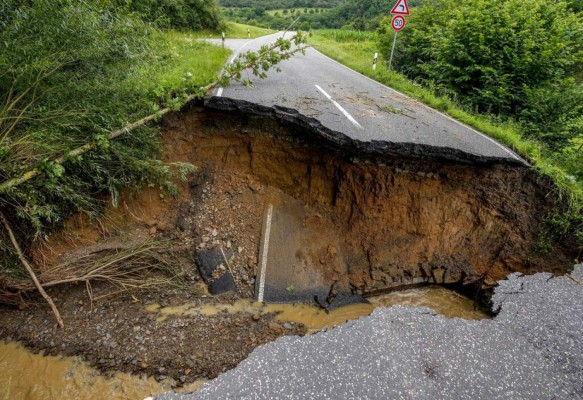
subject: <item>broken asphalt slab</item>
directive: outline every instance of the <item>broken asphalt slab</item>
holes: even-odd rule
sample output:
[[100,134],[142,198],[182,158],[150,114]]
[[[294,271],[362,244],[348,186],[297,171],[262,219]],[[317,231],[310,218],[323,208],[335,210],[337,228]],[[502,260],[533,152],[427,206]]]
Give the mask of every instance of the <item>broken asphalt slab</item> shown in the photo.
[[[293,57],[281,63],[281,72],[270,74],[264,79],[251,77],[255,84],[251,87],[235,82],[224,88],[218,88],[204,101],[208,108],[226,111],[237,109],[245,113],[259,115],[271,114],[280,120],[314,127],[336,140],[349,141],[360,146],[385,153],[425,158],[432,158],[474,163],[502,163],[525,167],[529,164],[512,151],[484,134],[355,71],[327,57],[313,48],[307,48],[304,56]],[[244,50],[259,50],[261,46],[271,44],[285,33],[281,32],[249,41],[227,40],[225,44],[238,54]]]
[[233,277],[228,267],[227,260],[233,256],[233,252],[229,250],[223,253],[222,249],[211,249],[209,250],[201,250],[196,252],[195,259],[201,275],[208,287],[209,292],[213,295],[217,295],[223,293],[237,290]]
[[207,383],[199,391],[189,394],[166,393],[158,396],[156,400],[220,399],[405,399],[583,399],[583,265],[578,265],[571,276],[556,277],[547,273],[526,276],[511,274],[496,290],[492,301],[499,314],[492,320],[471,321],[456,318],[448,319],[427,308],[394,307],[376,309],[371,315],[329,331],[303,337],[284,337],[257,349],[236,368]]

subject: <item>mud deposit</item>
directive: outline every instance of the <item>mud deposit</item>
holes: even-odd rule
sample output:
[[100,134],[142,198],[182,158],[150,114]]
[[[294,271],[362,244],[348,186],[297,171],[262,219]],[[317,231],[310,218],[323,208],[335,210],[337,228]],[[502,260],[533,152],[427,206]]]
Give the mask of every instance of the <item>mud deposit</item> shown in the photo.
[[[106,400],[142,399],[154,393],[161,393],[170,388],[170,383],[162,384],[151,378],[141,377],[118,373],[107,377],[90,368],[77,358],[64,358],[31,353],[17,343],[0,343],[0,398],[7,400],[77,399]],[[192,385],[185,389],[192,391],[197,390],[204,382],[200,382]]]
[[[537,271],[564,272],[574,257],[569,242],[557,245],[553,253],[541,255],[533,251],[543,219],[555,205],[548,194],[553,188],[527,168],[497,164],[462,164],[449,161],[397,156],[382,152],[377,142],[373,150],[321,134],[287,119],[214,112],[194,107],[164,120],[165,162],[192,161],[200,170],[179,188],[179,194],[173,199],[154,189],[145,189],[136,195],[124,195],[118,208],[108,208],[103,219],[92,223],[81,217],[72,218],[65,230],[33,246],[30,254],[42,282],[50,282],[55,267],[122,251],[148,239],[161,243],[156,252],[169,260],[182,282],[171,286],[156,285],[129,293],[105,283],[61,285],[48,289],[66,322],[64,332],[56,328],[52,313],[40,297],[29,296],[14,302],[18,307],[3,306],[0,310],[0,339],[19,341],[30,349],[52,355],[79,356],[101,371],[120,371],[153,377],[174,387],[183,387],[202,378],[213,378],[244,360],[254,349],[283,335],[300,335],[321,327],[323,316],[314,316],[321,325],[314,327],[305,321],[284,316],[285,311],[266,308],[251,312],[230,312],[224,308],[250,303],[254,292],[263,214],[268,203],[288,195],[304,204],[309,213],[304,224],[313,226],[312,233],[317,237],[318,227],[326,227],[326,234],[321,236],[322,254],[302,254],[311,257],[330,280],[343,280],[357,292],[368,296],[414,284],[481,283],[491,285],[514,270],[529,274]],[[230,254],[228,262],[237,291],[215,297],[208,295],[194,261],[197,250],[222,249]],[[184,315],[166,311],[186,306],[187,310],[212,309],[217,313],[194,312]],[[435,297],[421,305],[436,307],[439,302]],[[343,259],[344,269],[338,269],[338,259]],[[453,307],[446,298],[444,309]],[[402,297],[397,302],[410,301]]]
[[[0,399],[23,400],[57,399],[89,399],[96,400],[141,399],[154,394],[166,392],[177,385],[172,378],[160,379],[148,378],[144,372],[141,376],[121,373],[110,373],[105,375],[87,365],[78,358],[65,358],[31,353],[17,343],[0,343],[0,389]],[[233,303],[211,304],[203,305],[193,302],[180,305],[163,307],[156,303],[145,306],[143,310],[145,315],[154,316],[157,324],[172,319],[174,326],[183,326],[187,320],[201,320],[223,314],[250,320],[257,318],[276,316],[269,329],[278,332],[292,329],[293,325],[300,324],[312,333],[341,325],[347,322],[369,314],[377,307],[398,304],[413,306],[430,306],[436,311],[448,317],[456,317],[468,319],[482,319],[488,316],[474,309],[472,301],[454,292],[440,287],[434,286],[424,288],[407,290],[370,298],[371,304],[357,304],[344,307],[327,312],[316,307],[305,304],[276,304],[266,305],[255,303],[247,299],[241,299]],[[205,382],[196,381],[181,388],[181,392],[191,392],[200,388]]]

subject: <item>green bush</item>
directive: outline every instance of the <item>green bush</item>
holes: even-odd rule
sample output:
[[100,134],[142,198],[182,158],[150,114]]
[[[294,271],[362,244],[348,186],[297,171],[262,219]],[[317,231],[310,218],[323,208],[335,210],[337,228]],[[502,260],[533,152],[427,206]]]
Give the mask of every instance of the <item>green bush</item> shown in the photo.
[[118,4],[131,11],[137,12],[144,20],[155,23],[162,28],[174,28],[182,30],[201,30],[205,29],[217,31],[223,27],[222,17],[216,0],[117,0]]
[[[157,98],[165,93],[154,93],[153,76],[144,72],[155,72],[150,65],[164,65],[176,55],[168,54],[171,47],[156,30],[144,23],[136,16],[110,6],[110,2],[95,0],[78,1],[74,0],[4,0],[0,7],[0,182],[17,177],[34,167],[44,171],[49,179],[35,179],[0,195],[0,206],[14,221],[17,217],[33,233],[38,234],[63,222],[71,213],[81,211],[95,216],[111,193],[114,203],[121,190],[143,184],[155,184],[169,187],[170,170],[158,160],[159,149],[158,130],[150,128],[139,129],[110,143],[106,134],[157,110]],[[97,150],[61,165],[49,161],[76,147],[91,142],[97,143]]]
[[[426,84],[438,92],[468,104],[478,111],[510,116],[524,124],[526,134],[535,137],[555,149],[563,147],[575,138],[583,136],[583,93],[581,84],[571,78],[582,61],[583,23],[580,17],[569,10],[567,1],[524,0],[436,0],[425,2],[423,6],[414,11],[409,24],[400,34],[394,60],[396,68],[411,78]],[[385,43],[385,56],[390,45]]]

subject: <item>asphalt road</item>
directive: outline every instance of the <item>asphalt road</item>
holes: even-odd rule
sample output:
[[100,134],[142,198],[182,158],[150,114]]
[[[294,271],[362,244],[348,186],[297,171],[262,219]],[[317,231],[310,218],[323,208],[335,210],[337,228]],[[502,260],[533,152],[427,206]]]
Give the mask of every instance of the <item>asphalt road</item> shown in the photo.
[[[310,47],[305,56],[299,55],[281,63],[282,72],[270,71],[266,79],[260,79],[248,74],[256,87],[250,88],[238,83],[225,88],[215,89],[214,96],[237,100],[241,100],[268,107],[280,106],[296,110],[304,116],[315,118],[326,128],[363,142],[380,141],[399,144],[430,146],[447,152],[450,148],[468,155],[470,159],[478,159],[527,165],[525,161],[509,149],[483,134],[445,115],[390,88],[368,78],[327,57]],[[227,39],[225,45],[235,52],[230,60],[248,50],[257,50],[263,45],[271,43],[284,33],[275,34],[251,40],[239,39]],[[221,40],[209,40],[219,44]]]
[[473,321],[439,316],[428,308],[393,307],[376,309],[371,315],[329,331],[303,337],[284,337],[257,349],[235,369],[221,375],[193,394],[167,394],[156,396],[156,400],[233,399],[449,399],[455,400],[583,399],[583,265],[579,265],[571,276],[556,277],[547,273],[526,276],[512,274],[496,288],[493,302],[501,310],[493,320]]

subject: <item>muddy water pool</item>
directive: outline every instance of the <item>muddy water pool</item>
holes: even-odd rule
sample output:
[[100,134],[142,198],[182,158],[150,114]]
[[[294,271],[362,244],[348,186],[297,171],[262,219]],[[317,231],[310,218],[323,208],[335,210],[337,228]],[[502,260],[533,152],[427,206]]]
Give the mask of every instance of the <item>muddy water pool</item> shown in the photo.
[[[159,383],[155,379],[119,373],[108,377],[89,367],[77,358],[65,358],[33,354],[16,343],[0,343],[0,400],[90,399],[95,400],[142,399],[152,394],[164,392],[170,389],[170,383]],[[369,298],[370,304],[356,304],[327,312],[321,309],[303,304],[276,304],[264,305],[245,300],[240,300],[232,304],[208,305],[194,303],[171,307],[162,307],[157,304],[151,304],[144,309],[148,313],[154,313],[159,321],[172,317],[184,318],[194,315],[212,316],[221,313],[245,313],[252,315],[276,313],[276,319],[282,323],[289,322],[305,324],[309,332],[315,332],[327,327],[331,328],[369,314],[377,307],[398,304],[412,306],[426,306],[449,318],[482,319],[488,316],[482,312],[474,310],[472,301],[450,290],[435,286],[401,291]],[[202,386],[203,382],[198,382],[182,389],[181,391],[193,391]]]
[[158,321],[162,321],[171,316],[177,316],[184,317],[198,315],[210,316],[222,313],[245,313],[259,315],[271,313],[277,314],[276,319],[282,322],[302,323],[307,327],[309,332],[315,332],[326,327],[331,328],[342,324],[349,320],[355,319],[368,315],[377,307],[384,306],[388,307],[398,304],[416,307],[428,307],[449,318],[480,319],[489,317],[484,313],[474,309],[473,301],[451,290],[437,286],[429,286],[420,288],[399,291],[368,298],[369,304],[355,304],[329,311],[307,304],[266,304],[256,303],[246,299],[239,300],[232,304],[215,304],[209,305],[193,303],[189,303],[177,306],[162,307],[157,304],[152,304],[146,307],[147,312],[156,313]]
[[[95,400],[140,400],[152,394],[168,391],[171,387],[169,382],[158,383],[154,378],[149,378],[120,373],[107,377],[82,362],[79,358],[69,357],[44,356],[40,354],[34,354],[17,343],[10,343],[0,342],[0,400],[84,400],[88,399]],[[198,382],[182,389],[184,391],[194,391],[202,386],[204,382]]]

